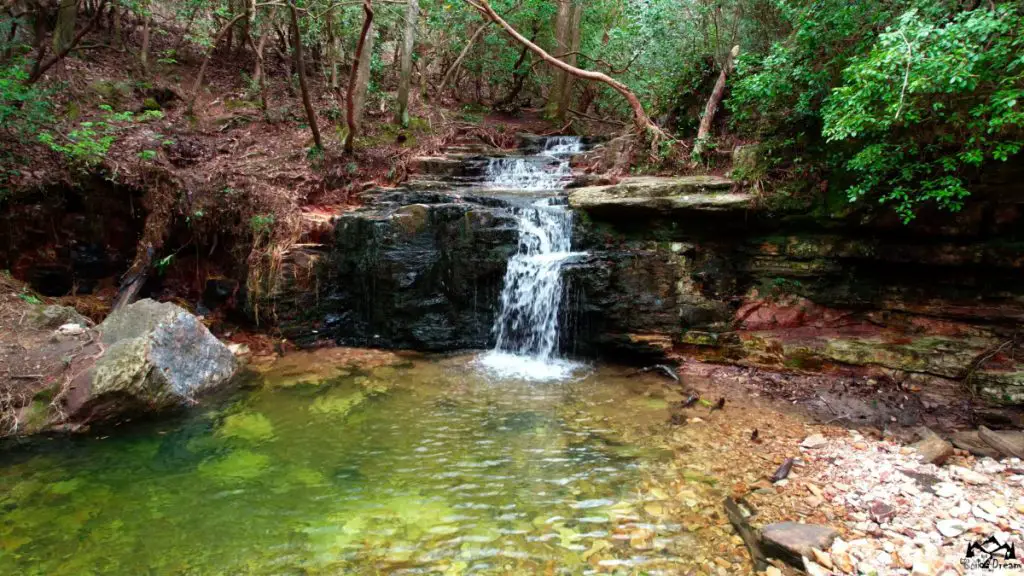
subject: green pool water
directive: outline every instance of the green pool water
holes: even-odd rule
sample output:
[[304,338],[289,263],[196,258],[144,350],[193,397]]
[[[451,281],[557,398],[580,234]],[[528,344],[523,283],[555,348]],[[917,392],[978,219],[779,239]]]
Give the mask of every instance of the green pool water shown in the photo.
[[[228,400],[208,401],[184,415],[68,439],[39,440],[0,453],[0,574],[546,574],[619,573],[671,573],[685,551],[677,525],[644,517],[637,490],[645,476],[658,473],[663,452],[623,441],[618,424],[663,417],[664,404],[638,394],[636,382],[594,371],[572,382],[535,384],[485,379],[469,357],[418,360],[365,370],[320,365],[273,370]],[[639,530],[654,538],[639,551],[629,540]]]

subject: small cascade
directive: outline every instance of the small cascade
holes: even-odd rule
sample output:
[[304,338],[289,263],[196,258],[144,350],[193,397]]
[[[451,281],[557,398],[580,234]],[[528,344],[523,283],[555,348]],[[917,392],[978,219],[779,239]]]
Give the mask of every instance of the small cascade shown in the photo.
[[[512,209],[518,221],[519,240],[517,252],[508,262],[500,302],[500,311],[493,328],[496,339],[495,349],[481,359],[485,367],[501,376],[535,380],[551,380],[568,377],[577,365],[558,357],[563,263],[583,253],[571,252],[572,212],[552,196]],[[562,190],[571,174],[567,155],[580,151],[580,140],[575,137],[556,137],[544,142],[541,159],[553,160],[558,168],[539,170],[537,157],[527,157],[494,159],[488,166],[488,186],[509,190]]]
[[484,172],[487,188],[514,191],[555,191],[563,189],[572,177],[569,156],[581,151],[582,145],[580,138],[575,136],[558,136],[544,139],[539,156],[511,156],[490,158]]
[[554,136],[546,139],[543,146],[542,154],[550,155],[575,154],[582,151],[582,144],[581,139],[577,136]]

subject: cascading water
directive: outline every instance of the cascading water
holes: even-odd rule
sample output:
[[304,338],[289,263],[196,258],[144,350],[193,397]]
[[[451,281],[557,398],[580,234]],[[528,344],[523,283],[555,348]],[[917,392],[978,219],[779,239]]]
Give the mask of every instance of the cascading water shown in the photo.
[[[565,262],[583,253],[571,252],[572,212],[551,196],[513,210],[518,222],[519,241],[517,253],[509,260],[500,301],[500,311],[493,328],[496,338],[496,348],[482,358],[482,365],[501,376],[535,380],[561,379],[569,375],[578,365],[558,357],[560,313],[562,298],[562,267]],[[557,169],[535,170],[525,168],[538,165],[535,157],[493,159],[502,161],[488,164],[489,186],[510,190],[562,190],[571,174],[567,155],[580,151],[580,140],[574,137],[559,137],[545,141],[541,159],[557,164]]]
[[571,178],[572,173],[567,156],[581,151],[582,144],[578,136],[558,136],[545,139],[539,155],[533,156],[514,156],[490,158],[485,169],[486,187],[493,189],[529,191],[555,191],[563,189]]

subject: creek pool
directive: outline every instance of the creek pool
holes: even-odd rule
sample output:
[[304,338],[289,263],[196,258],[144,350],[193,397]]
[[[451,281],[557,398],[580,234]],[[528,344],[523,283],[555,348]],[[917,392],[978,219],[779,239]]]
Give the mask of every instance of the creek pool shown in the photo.
[[[644,378],[626,378],[622,370],[590,369],[569,382],[534,383],[486,378],[472,357],[409,357],[396,364],[356,368],[338,359],[311,354],[285,358],[232,397],[208,402],[182,415],[73,438],[38,440],[0,454],[0,574],[93,574],[505,574],[674,573],[687,549],[680,526],[645,516],[639,485],[664,466],[665,450],[624,441],[618,428],[665,418],[665,402],[643,396]],[[648,534],[644,546],[636,546],[636,533]]]

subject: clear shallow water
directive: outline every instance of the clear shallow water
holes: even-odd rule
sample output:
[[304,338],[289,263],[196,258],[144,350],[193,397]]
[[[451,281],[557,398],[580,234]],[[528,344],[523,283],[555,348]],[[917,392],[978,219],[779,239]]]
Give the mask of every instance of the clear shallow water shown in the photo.
[[[470,357],[417,361],[406,366],[356,370],[312,354],[306,362],[282,362],[258,387],[217,408],[199,409],[179,419],[132,426],[103,438],[40,441],[40,445],[0,455],[0,574],[579,574],[594,571],[673,573],[683,546],[675,524],[647,516],[635,493],[641,481],[659,470],[663,452],[620,443],[615,418],[645,422],[664,417],[664,407],[634,392],[638,383],[593,372],[574,382],[537,384],[485,379]],[[636,533],[646,534],[643,547],[635,546]]]

